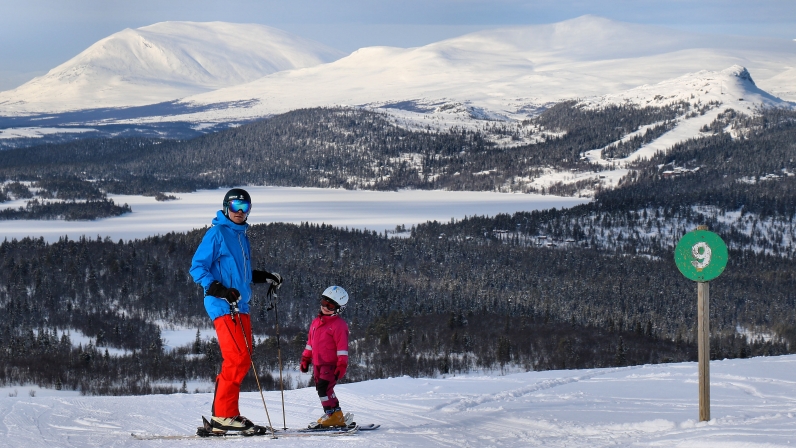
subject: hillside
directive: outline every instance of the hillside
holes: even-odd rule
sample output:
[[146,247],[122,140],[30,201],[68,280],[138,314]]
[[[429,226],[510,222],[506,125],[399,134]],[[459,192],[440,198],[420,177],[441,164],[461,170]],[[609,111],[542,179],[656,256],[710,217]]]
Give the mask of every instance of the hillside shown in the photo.
[[[694,360],[694,285],[678,273],[671,260],[671,248],[682,231],[706,220],[686,207],[641,214],[631,210],[601,211],[584,205],[573,209],[470,218],[446,224],[433,222],[414,227],[405,238],[387,238],[387,234],[314,225],[271,224],[254,226],[249,233],[257,266],[282,273],[288,280],[279,292],[282,355],[296,360],[305,345],[304,326],[317,312],[316,292],[332,284],[342,284],[356,300],[345,311],[351,325],[351,381],[406,375],[417,377],[501,368],[533,369],[590,368]],[[203,293],[190,279],[186,269],[204,231],[198,230],[129,241],[82,237],[53,243],[27,238],[0,243],[0,309],[7,317],[0,326],[5,349],[0,350],[0,385],[26,382],[96,395],[156,393],[158,382],[203,381],[216,375],[220,356],[214,339],[167,346],[161,334],[173,326],[195,332],[209,325],[201,301]],[[792,353],[796,340],[796,317],[793,313],[793,247],[775,239],[773,250],[757,250],[762,222],[752,237],[716,228],[731,248],[728,271],[711,284],[711,358],[716,359]],[[266,373],[277,368],[273,317],[263,287],[257,287],[251,315],[258,334],[273,336],[257,343],[258,369]],[[642,229],[654,230],[650,242],[638,236]],[[264,387],[274,388],[274,377],[265,374]],[[662,222],[666,231],[652,229]]]
[[[456,129],[439,132],[405,129],[392,123],[385,114],[358,109],[312,109],[295,111],[232,129],[186,141],[138,139],[84,139],[65,144],[13,149],[0,152],[0,176],[6,179],[32,179],[69,176],[83,182],[94,179],[99,181],[83,188],[103,188],[107,193],[153,195],[167,191],[191,191],[236,183],[266,185],[385,190],[404,188],[482,191],[545,192],[551,185],[535,185],[534,181],[545,174],[545,169],[587,174],[578,183],[560,189],[559,193],[592,195],[600,181],[597,172],[607,169],[581,158],[586,151],[611,144],[640,127],[678,118],[694,111],[690,106],[677,104],[659,108],[612,106],[598,110],[587,110],[570,101],[551,108],[519,130],[496,123],[489,131],[513,141],[514,145],[499,145],[479,131]],[[523,138],[535,140],[532,144],[524,143]]]
[[[408,373],[420,376],[507,364],[537,368],[590,367],[687,360],[693,357],[693,285],[676,272],[671,262],[672,247],[684,233],[703,223],[721,235],[731,250],[730,266],[713,288],[715,358],[792,353],[796,332],[792,293],[796,234],[793,227],[795,112],[773,108],[751,117],[728,108],[700,128],[701,138],[685,141],[652,158],[624,162],[626,175],[611,189],[592,182],[549,185],[546,193],[593,194],[594,201],[576,207],[419,224],[398,240],[384,234],[311,225],[276,225],[252,229],[258,260],[293,279],[281,292],[289,305],[285,330],[293,351],[302,345],[296,328],[315,311],[304,299],[326,284],[343,283],[364,300],[346,312],[356,321],[352,334],[365,339],[360,347],[364,368],[351,370],[351,379],[369,379]],[[604,147],[645,126],[708,116],[715,103],[692,109],[688,102],[676,102],[668,107],[613,106],[594,109],[570,101],[550,108],[529,125],[548,138],[535,144],[501,148],[468,131],[437,133],[409,131],[394,126],[378,114],[361,110],[321,109],[299,111],[190,141],[102,139],[0,152],[5,197],[28,198],[26,208],[3,210],[5,219],[63,219],[61,207],[104,214],[108,193],[146,194],[168,201],[172,193],[244,182],[337,186],[352,188],[496,189],[525,186],[505,176],[538,165],[590,171],[597,177],[615,171],[579,157],[589,148]],[[189,348],[167,354],[155,329],[167,324],[199,328],[204,321],[197,290],[184,273],[201,231],[126,242],[75,236],[52,243],[36,238],[4,242],[0,305],[8,317],[0,332],[11,348],[4,352],[7,382],[34,377],[39,384],[61,384],[95,393],[147,392],[143,379],[205,378],[215,369],[211,345],[202,349],[208,358],[193,358]],[[64,328],[104,340],[105,347],[154,353],[123,376],[118,369],[137,355],[105,358],[101,348],[74,347],[49,353],[46,349],[62,342]],[[645,142],[631,139],[610,151],[632,150]],[[42,351],[35,366],[19,353]],[[102,374],[110,383],[98,386],[89,379]],[[746,336],[746,330],[770,336],[765,341]],[[134,210],[116,219],[136,222]],[[407,347],[417,348],[416,356],[406,358]],[[179,215],[179,200],[168,215]]]

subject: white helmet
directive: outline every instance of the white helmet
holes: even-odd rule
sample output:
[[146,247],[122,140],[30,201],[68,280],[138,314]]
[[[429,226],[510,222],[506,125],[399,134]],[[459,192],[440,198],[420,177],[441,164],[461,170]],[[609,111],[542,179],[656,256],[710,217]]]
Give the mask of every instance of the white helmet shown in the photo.
[[349,298],[348,294],[342,287],[336,286],[329,286],[321,295],[322,298],[325,298],[334,303],[338,305],[338,307],[334,314],[340,314],[345,308],[348,302]]

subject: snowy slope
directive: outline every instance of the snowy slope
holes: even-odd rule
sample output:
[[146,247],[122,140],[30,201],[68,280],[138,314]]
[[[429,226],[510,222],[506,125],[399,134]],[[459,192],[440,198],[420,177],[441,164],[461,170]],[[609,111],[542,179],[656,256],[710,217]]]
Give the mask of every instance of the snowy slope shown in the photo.
[[[502,446],[593,447],[640,446],[721,448],[794,446],[796,439],[796,384],[793,380],[796,356],[775,357],[711,362],[711,421],[698,423],[697,367],[695,363],[651,365],[611,369],[578,370],[476,375],[431,379],[393,378],[338,386],[337,393],[344,411],[353,412],[358,422],[383,424],[380,430],[339,438],[312,437],[271,439],[249,438],[234,440],[175,440],[136,441],[129,434],[192,434],[201,417],[209,412],[213,394],[205,393],[128,397],[82,397],[73,392],[57,392],[22,386],[5,389],[0,397],[0,446],[20,448],[48,447],[205,446],[226,443],[242,446],[341,446],[357,447],[430,446]],[[314,388],[285,391],[285,421],[289,427],[299,427],[316,418],[321,411]],[[241,412],[257,422],[267,421],[258,392],[243,393]],[[283,421],[279,391],[264,394],[272,424],[281,427]]]
[[464,105],[465,118],[474,116],[482,108],[485,115],[521,118],[548,102],[618,93],[646,84],[652,84],[702,70],[718,71],[734,65],[747,67],[763,90],[788,93],[796,83],[796,49],[791,41],[721,36],[703,36],[655,27],[627,24],[590,15],[554,24],[507,28],[479,32],[417,48],[370,47],[361,49],[335,62],[310,68],[276,73],[253,82],[185,98],[186,103],[198,105],[254,100],[258,103],[236,108],[222,108],[184,117],[194,121],[242,119],[282,112],[301,107],[340,105],[365,105],[414,111],[421,115],[436,114]]
[[[596,148],[584,154],[585,159],[613,169],[596,173],[588,171],[576,172],[558,170],[547,168],[545,173],[528,182],[534,188],[549,187],[557,183],[568,184],[589,180],[603,188],[615,188],[622,177],[628,173],[626,167],[629,163],[653,157],[658,152],[665,152],[678,143],[703,136],[702,128],[710,124],[729,109],[748,116],[754,116],[761,107],[771,107],[796,109],[796,103],[785,101],[759,89],[746,67],[735,65],[720,71],[703,70],[653,84],[646,84],[620,93],[597,96],[581,100],[578,104],[583,107],[595,109],[611,105],[631,104],[640,107],[662,107],[678,103],[689,103],[692,112],[688,114],[683,113],[676,120],[673,128],[659,137],[643,146],[625,158],[604,159],[601,154],[604,149],[643,134],[649,126],[645,126],[602,148]],[[578,195],[589,197],[594,195],[594,186],[579,191]],[[704,109],[704,114],[695,112]]]
[[0,109],[3,115],[16,113],[71,110],[102,107],[134,106],[157,103],[248,82],[278,71],[312,66],[335,60],[344,54],[318,43],[270,27],[254,24],[175,22],[163,22],[136,29],[126,29],[99,41],[78,55],[61,65],[15,89],[0,93]]
[[690,73],[652,85],[647,84],[616,94],[612,94],[589,98],[580,103],[593,108],[609,105],[633,104],[639,107],[661,107],[680,102],[686,102],[694,105],[714,102],[721,103],[726,107],[750,115],[761,105],[768,107],[788,107],[792,105],[760,89],[752,78],[746,67],[735,65],[720,71],[703,70],[695,73]]
[[718,72],[702,71],[652,85],[645,85],[619,94],[587,99],[581,103],[589,107],[599,107],[611,104],[632,104],[642,107],[649,106],[660,107],[684,101],[694,106],[716,104],[701,115],[680,117],[675,128],[623,159],[603,160],[600,155],[602,148],[587,153],[586,157],[592,161],[606,165],[613,164],[623,165],[643,158],[650,158],[660,151],[665,151],[676,143],[699,136],[702,127],[711,123],[721,114],[730,109],[752,117],[760,107],[794,108],[796,104],[783,101],[758,88],[747,69],[740,66],[734,66]]

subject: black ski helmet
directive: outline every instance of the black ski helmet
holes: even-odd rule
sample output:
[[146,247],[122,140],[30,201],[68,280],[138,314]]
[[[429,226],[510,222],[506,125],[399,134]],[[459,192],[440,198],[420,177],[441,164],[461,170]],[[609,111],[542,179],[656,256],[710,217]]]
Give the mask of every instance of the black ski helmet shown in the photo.
[[239,188],[233,188],[225,194],[222,206],[223,206],[223,212],[225,216],[228,216],[229,202],[230,201],[238,199],[243,200],[251,204],[251,198],[249,194],[246,190]]

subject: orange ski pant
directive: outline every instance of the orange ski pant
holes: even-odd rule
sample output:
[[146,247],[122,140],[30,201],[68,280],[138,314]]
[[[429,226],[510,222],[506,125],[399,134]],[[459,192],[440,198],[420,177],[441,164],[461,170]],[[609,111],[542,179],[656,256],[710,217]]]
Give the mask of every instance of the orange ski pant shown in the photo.
[[[234,417],[240,415],[239,404],[239,396],[241,383],[251,366],[251,359],[248,347],[251,347],[252,338],[250,318],[248,314],[238,314],[235,319],[230,315],[220,316],[214,320],[217,337],[223,360],[220,373],[216,378],[216,385],[212,411],[213,416],[222,417]],[[242,331],[246,332],[245,339]]]

